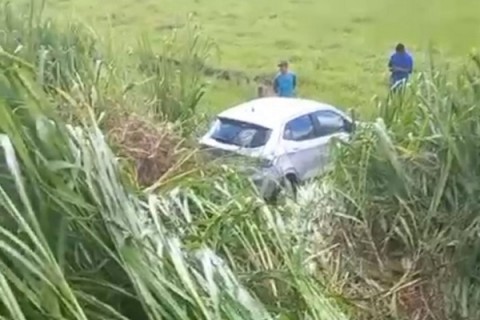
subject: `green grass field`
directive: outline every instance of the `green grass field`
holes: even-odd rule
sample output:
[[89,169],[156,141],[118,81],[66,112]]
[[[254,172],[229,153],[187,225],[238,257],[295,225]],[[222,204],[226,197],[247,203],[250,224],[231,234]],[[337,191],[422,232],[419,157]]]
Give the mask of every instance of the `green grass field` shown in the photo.
[[[219,48],[218,58],[211,63],[226,68],[245,71],[253,75],[261,73],[275,72],[276,62],[284,57],[292,61],[292,68],[298,73],[300,84],[299,92],[301,96],[315,98],[345,107],[357,107],[367,113],[373,96],[384,94],[387,81],[386,60],[395,43],[402,40],[415,55],[418,69],[422,69],[429,46],[435,47],[435,53],[442,56],[442,60],[454,63],[465,60],[471,50],[480,43],[480,2],[475,0],[405,0],[401,1],[385,0],[279,0],[236,1],[232,0],[112,0],[100,2],[92,0],[50,0],[47,5],[57,17],[82,19],[100,31],[112,25],[114,33],[124,43],[134,43],[141,32],[147,32],[157,39],[176,26],[182,26],[190,12],[204,29],[206,34],[214,39]],[[255,95],[255,85],[249,85],[216,81],[203,103],[211,110],[217,110]]]

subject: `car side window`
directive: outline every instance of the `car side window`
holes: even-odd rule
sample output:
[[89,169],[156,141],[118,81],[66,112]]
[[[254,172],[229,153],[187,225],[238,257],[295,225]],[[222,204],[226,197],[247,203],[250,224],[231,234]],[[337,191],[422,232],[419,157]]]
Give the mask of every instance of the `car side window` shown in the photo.
[[318,123],[318,130],[317,128],[318,133],[317,135],[321,137],[341,132],[347,132],[346,120],[340,115],[334,112],[330,111],[320,111],[313,114]]
[[315,133],[315,128],[310,115],[303,115],[292,120],[287,123],[285,127],[283,138],[290,141],[302,141],[316,138]]

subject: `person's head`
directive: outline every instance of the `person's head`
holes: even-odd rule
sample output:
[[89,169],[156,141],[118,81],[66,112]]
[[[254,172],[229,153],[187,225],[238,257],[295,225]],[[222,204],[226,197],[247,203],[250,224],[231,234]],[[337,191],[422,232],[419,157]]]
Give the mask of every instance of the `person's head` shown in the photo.
[[288,69],[289,65],[287,61],[281,61],[278,65],[280,72],[285,73],[289,70]]
[[406,49],[404,45],[405,44],[399,43],[398,43],[395,48],[395,51],[398,53],[403,53],[407,50]]

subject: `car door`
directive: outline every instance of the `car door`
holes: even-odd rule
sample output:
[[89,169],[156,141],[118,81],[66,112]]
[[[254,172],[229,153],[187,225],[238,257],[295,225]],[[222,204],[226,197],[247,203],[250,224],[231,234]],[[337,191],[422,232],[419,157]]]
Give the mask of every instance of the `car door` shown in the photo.
[[317,171],[316,175],[322,173],[331,163],[332,140],[335,138],[345,140],[349,137],[351,129],[351,125],[347,119],[334,111],[328,110],[323,110],[314,113],[313,118],[318,138],[318,150],[319,158]]
[[297,176],[300,180],[304,180],[314,176],[317,163],[320,160],[319,155],[320,157],[318,146],[319,143],[317,133],[312,114],[306,114],[288,121],[283,128],[282,145],[285,152],[283,159],[284,160],[280,165],[285,173],[294,170]]

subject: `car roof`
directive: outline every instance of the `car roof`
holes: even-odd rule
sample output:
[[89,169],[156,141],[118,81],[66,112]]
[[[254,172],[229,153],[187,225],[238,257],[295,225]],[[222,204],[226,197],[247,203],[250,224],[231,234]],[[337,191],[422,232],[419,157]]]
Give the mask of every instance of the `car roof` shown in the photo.
[[226,118],[250,123],[272,129],[282,124],[286,121],[300,115],[323,110],[329,110],[339,112],[341,111],[330,105],[312,100],[296,98],[272,97],[268,97],[264,98],[259,98],[238,105],[222,112],[217,116],[219,117]]

